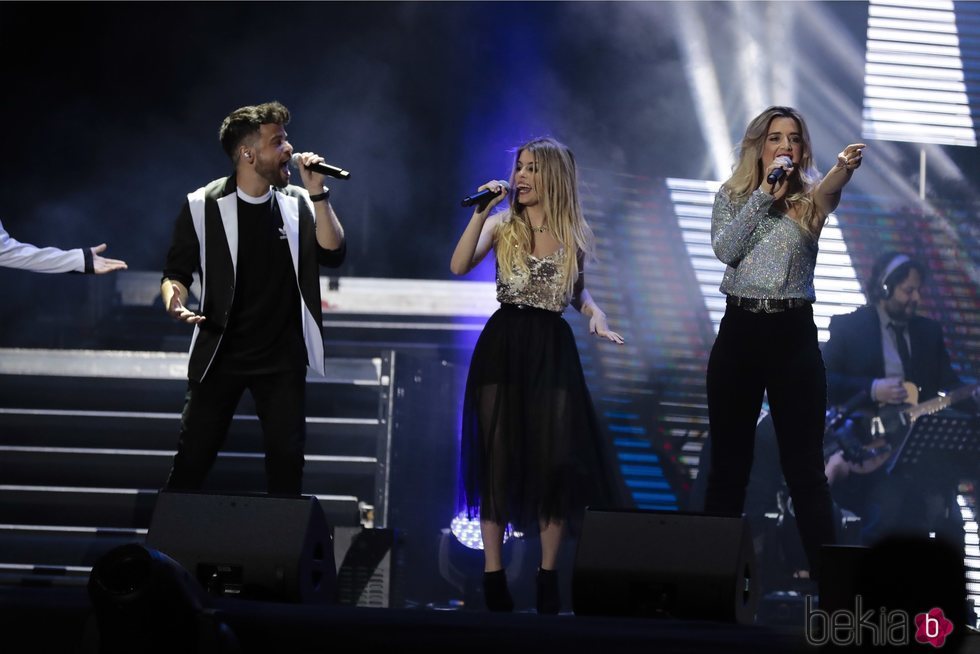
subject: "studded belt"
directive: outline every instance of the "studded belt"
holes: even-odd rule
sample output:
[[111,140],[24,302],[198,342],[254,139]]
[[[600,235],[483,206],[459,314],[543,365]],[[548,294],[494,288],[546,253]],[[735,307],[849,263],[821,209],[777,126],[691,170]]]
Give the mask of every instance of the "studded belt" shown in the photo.
[[726,305],[735,306],[754,313],[775,313],[797,308],[810,304],[810,301],[802,298],[788,298],[772,299],[746,298],[727,295]]

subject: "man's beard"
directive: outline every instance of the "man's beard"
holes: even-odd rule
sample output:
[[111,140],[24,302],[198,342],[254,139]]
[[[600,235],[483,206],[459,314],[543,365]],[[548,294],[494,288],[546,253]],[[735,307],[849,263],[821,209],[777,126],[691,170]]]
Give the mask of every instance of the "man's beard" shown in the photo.
[[899,306],[894,312],[888,307],[886,305],[886,313],[894,320],[904,322],[910,320],[914,315],[915,317],[917,307],[913,304],[904,304]]
[[289,177],[284,170],[282,163],[277,161],[275,165],[266,165],[260,162],[256,167],[256,172],[273,186],[279,187],[283,187],[287,185],[289,181]]

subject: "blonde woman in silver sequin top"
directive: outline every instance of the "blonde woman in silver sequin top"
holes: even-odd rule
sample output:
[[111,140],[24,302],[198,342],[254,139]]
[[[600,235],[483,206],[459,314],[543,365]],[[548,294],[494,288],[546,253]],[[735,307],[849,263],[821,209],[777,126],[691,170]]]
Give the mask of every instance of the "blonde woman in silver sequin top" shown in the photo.
[[[593,236],[579,206],[575,163],[571,150],[551,138],[535,139],[519,148],[509,184],[495,179],[479,187],[498,193],[489,203],[474,212],[453,253],[450,268],[455,275],[467,274],[494,249],[497,273],[497,297],[502,307],[490,317],[475,347],[467,381],[461,443],[461,501],[471,516],[480,516],[485,558],[484,590],[488,609],[499,611],[513,610],[501,554],[505,526],[510,523],[524,532],[538,530],[541,536],[542,560],[538,575],[537,609],[541,613],[558,613],[559,603],[556,567],[558,551],[566,526],[589,501],[608,489],[604,475],[601,436],[583,375],[574,339],[561,313],[569,303],[589,319],[589,332],[619,345],[624,338],[609,329],[606,317],[585,288],[584,261],[592,252]],[[506,195],[510,208],[490,214]]]
[[736,517],[742,513],[753,456],[755,432],[764,396],[768,397],[783,473],[792,496],[799,530],[812,575],[816,577],[820,545],[836,542],[832,503],[824,471],[822,445],[826,404],[826,374],[817,339],[811,304],[815,299],[813,277],[819,235],[829,213],[838,206],[842,190],[862,161],[863,143],[848,144],[837,156],[837,162],[821,180],[815,168],[808,129],[802,115],[793,108],[773,106],[751,120],[740,145],[734,172],[717,193],[712,214],[712,244],[715,254],[727,267],[719,290],[727,295],[726,311],[708,361],[707,384],[711,447],[705,512]]

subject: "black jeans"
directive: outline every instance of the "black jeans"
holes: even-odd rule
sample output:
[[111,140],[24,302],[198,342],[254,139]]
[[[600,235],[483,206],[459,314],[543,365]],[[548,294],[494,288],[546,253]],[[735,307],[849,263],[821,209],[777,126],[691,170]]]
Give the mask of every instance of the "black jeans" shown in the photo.
[[302,489],[305,439],[305,369],[294,371],[255,375],[223,374],[211,373],[201,382],[189,381],[182,414],[178,448],[165,489],[194,490],[200,489],[226,437],[228,428],[243,392],[247,389],[251,392],[263,433],[268,493],[299,495]]
[[753,459],[756,427],[764,395],[767,393],[779,450],[780,465],[792,498],[801,539],[810,564],[811,576],[817,576],[820,546],[837,542],[832,501],[825,473],[822,449],[826,403],[826,375],[812,316],[812,307],[808,305],[775,313],[753,313],[735,306],[728,305],[709,359],[707,377],[709,421],[712,443],[710,467],[705,502],[705,513],[738,516],[742,514]]

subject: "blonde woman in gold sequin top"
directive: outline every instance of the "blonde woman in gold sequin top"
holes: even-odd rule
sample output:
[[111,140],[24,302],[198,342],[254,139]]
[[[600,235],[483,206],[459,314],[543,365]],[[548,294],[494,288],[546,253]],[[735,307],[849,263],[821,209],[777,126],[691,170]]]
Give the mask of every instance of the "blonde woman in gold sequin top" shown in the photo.
[[[621,345],[623,337],[609,329],[606,318],[585,287],[584,262],[592,252],[593,235],[582,214],[578,199],[576,166],[570,149],[551,138],[538,138],[519,148],[509,184],[495,179],[480,187],[498,192],[488,204],[476,208],[452,255],[451,271],[459,276],[468,273],[494,249],[497,274],[497,297],[502,307],[490,317],[475,347],[467,381],[462,429],[460,500],[471,516],[480,516],[485,558],[484,589],[488,609],[507,612],[513,609],[501,555],[504,530],[508,523],[525,532],[539,530],[543,557],[537,578],[537,612],[556,613],[560,610],[556,565],[558,550],[565,530],[587,503],[609,498],[601,436],[571,330],[561,314],[569,303],[589,319],[589,333]],[[510,208],[491,214],[492,210],[506,197]]]
[[836,208],[843,188],[861,162],[864,144],[848,144],[837,156],[837,164],[821,179],[814,165],[809,134],[803,116],[793,108],[773,106],[752,119],[740,144],[738,161],[731,176],[717,193],[712,214],[712,247],[726,267],[720,290],[728,296],[726,311],[708,362],[707,385],[711,448],[705,511],[714,514],[741,516],[753,457],[755,431],[764,395],[768,397],[782,470],[791,494],[803,547],[809,560],[811,576],[817,576],[819,545],[836,542],[831,496],[824,473],[822,445],[826,404],[826,377],[811,306],[815,298],[813,279],[819,236],[828,214]]

